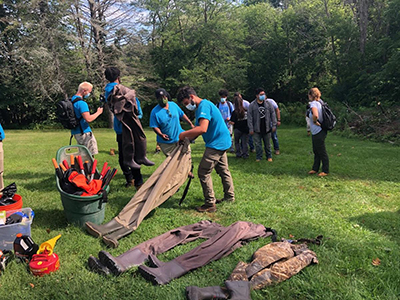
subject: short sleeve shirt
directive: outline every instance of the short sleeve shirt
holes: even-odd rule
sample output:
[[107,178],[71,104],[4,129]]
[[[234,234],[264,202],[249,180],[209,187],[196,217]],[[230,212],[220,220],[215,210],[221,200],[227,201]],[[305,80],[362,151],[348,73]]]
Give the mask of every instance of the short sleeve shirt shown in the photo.
[[309,117],[311,122],[310,123],[310,128],[312,135],[315,135],[319,133],[322,129],[321,127],[317,125],[312,122],[312,109],[313,107],[317,108],[318,112],[318,118],[319,122],[322,122],[322,109],[320,101],[315,101],[310,102],[310,110]]
[[219,102],[218,104],[218,108],[223,118],[223,119],[228,126],[228,119],[232,118],[231,117],[231,113],[232,113],[234,109],[233,104],[228,101],[224,102],[226,103]]
[[1,125],[0,123],[0,141],[1,141],[5,138],[5,134],[2,126]]
[[180,120],[184,114],[182,110],[176,103],[169,101],[168,104],[168,110],[158,105],[151,110],[150,121],[150,127],[155,128],[159,128],[163,134],[169,135],[169,140],[165,140],[157,135],[157,142],[167,144],[177,143],[179,140],[179,134],[184,131],[180,124]]
[[[80,119],[80,121],[81,128],[79,126],[78,126],[70,131],[72,135],[77,134],[82,134],[81,129],[82,128],[83,133],[91,132],[92,131],[89,125],[83,117],[82,118],[82,113],[89,112],[89,108],[87,103],[85,101],[81,100],[74,103],[74,110],[76,118]],[[75,99],[80,97],[81,96],[74,95],[71,100],[75,100]]]
[[196,110],[195,117],[196,115],[196,125],[199,126],[199,120],[203,118],[209,120],[209,125],[207,131],[202,135],[205,143],[206,147],[218,150],[225,151],[231,147],[231,140],[229,131],[226,125],[218,108],[211,102],[205,99],[203,99]]

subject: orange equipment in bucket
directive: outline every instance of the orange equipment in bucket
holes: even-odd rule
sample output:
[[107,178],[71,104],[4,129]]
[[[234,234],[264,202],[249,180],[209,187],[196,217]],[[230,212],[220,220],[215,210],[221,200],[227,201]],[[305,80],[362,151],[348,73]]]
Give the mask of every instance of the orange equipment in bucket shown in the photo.
[[54,246],[57,241],[62,235],[59,235],[41,244],[36,254],[34,254],[29,264],[29,268],[33,275],[38,276],[42,276],[51,272],[53,272],[59,269],[59,258],[57,254],[53,253]]

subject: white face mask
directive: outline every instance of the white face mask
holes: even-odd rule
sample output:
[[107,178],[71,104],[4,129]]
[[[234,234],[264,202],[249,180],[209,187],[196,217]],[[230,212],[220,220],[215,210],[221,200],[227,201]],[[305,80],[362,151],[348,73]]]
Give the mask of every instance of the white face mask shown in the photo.
[[224,103],[226,100],[226,98],[222,98],[220,99],[221,103]]
[[194,111],[196,108],[196,104],[192,103],[190,103],[185,107],[190,111]]

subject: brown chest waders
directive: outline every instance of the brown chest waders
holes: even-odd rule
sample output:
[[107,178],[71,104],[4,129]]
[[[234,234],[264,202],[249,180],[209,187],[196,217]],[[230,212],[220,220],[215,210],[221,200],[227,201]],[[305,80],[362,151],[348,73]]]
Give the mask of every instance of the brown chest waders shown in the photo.
[[208,239],[219,233],[224,227],[217,223],[213,223],[207,220],[203,220],[194,224],[184,226],[176,228],[142,243],[122,254],[116,257],[114,257],[106,251],[99,251],[99,260],[93,256],[89,257],[89,267],[94,271],[101,274],[107,274],[110,272],[115,275],[119,275],[134,266],[140,265],[148,260],[149,255],[157,255],[165,252],[179,245],[185,244],[200,239]]
[[[305,244],[298,245],[294,245],[287,242],[279,242],[269,244],[261,248],[254,253],[252,261],[248,264],[244,262],[239,262],[228,279],[225,283],[225,287],[218,286],[201,288],[194,286],[190,286],[186,287],[186,295],[189,300],[224,299],[234,299],[251,300],[250,289],[261,289],[267,286],[281,282],[288,279],[299,272],[311,263],[318,263],[316,255],[313,251],[309,250]],[[210,293],[214,297],[210,299]],[[255,272],[256,268],[260,271]]]
[[272,236],[275,232],[271,229],[267,228],[260,224],[254,224],[249,222],[239,221],[225,228],[224,228],[216,235],[190,251],[178,257],[171,261],[167,262],[156,268],[147,267],[143,265],[139,266],[139,271],[143,277],[149,280],[154,284],[164,285],[168,283],[172,280],[181,276],[192,270],[196,269],[230,254],[236,249],[241,247],[245,243],[263,237]]
[[115,248],[119,245],[118,240],[136,230],[145,217],[155,208],[162,204],[169,198],[174,195],[187,179],[192,165],[190,145],[190,141],[186,139],[183,144],[178,146],[174,150],[153,173],[129,202],[114,219],[107,223],[102,225],[98,225],[91,222],[86,222],[85,226],[88,233],[96,237],[103,237],[103,241],[111,247]]

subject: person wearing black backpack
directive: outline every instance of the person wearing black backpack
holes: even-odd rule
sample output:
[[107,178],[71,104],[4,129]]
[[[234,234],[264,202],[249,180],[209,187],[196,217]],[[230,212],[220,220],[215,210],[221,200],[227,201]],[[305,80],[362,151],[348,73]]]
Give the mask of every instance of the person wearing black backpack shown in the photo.
[[[327,130],[321,129],[321,124],[323,121],[322,116],[321,93],[318,88],[311,88],[308,93],[308,98],[310,101],[310,108],[309,117],[312,122],[310,122],[310,128],[312,136],[312,142],[314,157],[314,162],[312,168],[312,170],[307,173],[309,174],[318,174],[319,177],[323,177],[329,175],[329,157],[327,153],[325,145],[325,141],[327,134]],[[321,163],[322,161],[322,172],[318,173],[320,168]]]
[[78,144],[87,147],[93,156],[98,154],[97,142],[88,123],[93,121],[102,114],[103,108],[100,106],[94,114],[90,114],[88,104],[83,100],[90,96],[93,87],[91,83],[87,82],[83,82],[79,85],[77,93],[71,98],[72,103],[73,101],[75,115],[78,120],[80,120],[80,125],[72,129],[71,128],[71,133],[75,138]]

